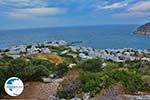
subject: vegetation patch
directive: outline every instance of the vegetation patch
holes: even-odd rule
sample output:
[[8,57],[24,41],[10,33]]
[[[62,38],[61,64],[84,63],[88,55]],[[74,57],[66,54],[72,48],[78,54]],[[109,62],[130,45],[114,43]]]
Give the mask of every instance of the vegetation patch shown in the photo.
[[80,82],[79,75],[80,77],[80,72],[76,70],[72,71],[71,71],[66,74],[63,81],[59,87],[57,92],[57,96],[60,98],[65,98],[70,99],[74,97],[77,93],[80,88]]
[[[149,80],[150,72],[150,64],[149,62],[145,62],[127,61],[122,63],[118,63],[108,60],[100,59],[96,58],[88,60],[80,60],[80,59],[65,55],[59,56],[58,55],[46,54],[39,53],[39,54],[28,56],[22,57],[15,59],[12,58],[7,56],[3,56],[0,60],[0,91],[1,95],[5,95],[3,88],[5,82],[7,78],[14,76],[21,78],[24,82],[29,81],[40,81],[42,76],[43,77],[49,77],[50,75],[54,75],[56,79],[57,78],[61,78],[65,79],[61,82],[57,92],[57,96],[60,98],[65,98],[69,99],[76,96],[78,97],[82,97],[84,93],[90,93],[90,95],[94,97],[100,93],[105,89],[107,89],[111,86],[117,84],[121,84],[124,88],[124,92],[129,93],[135,93],[138,91],[146,91],[150,89],[150,84]],[[71,64],[75,64],[74,68],[67,67]]]
[[[91,96],[95,96],[101,92],[102,90],[106,89],[111,86],[117,84],[121,84],[123,87],[123,91],[127,93],[136,93],[139,91],[143,91],[149,88],[149,76],[147,76],[149,72],[148,70],[146,71],[141,70],[145,67],[146,68],[147,68],[146,65],[149,66],[149,63],[139,62],[140,63],[134,62],[116,63],[114,62],[101,59],[89,59],[91,60],[83,61],[77,64],[76,68],[71,70],[78,70],[80,73],[78,79],[75,81],[80,82],[80,85],[74,83],[72,79],[74,78],[70,78],[70,80],[65,80],[64,83],[61,83],[60,87],[57,93],[60,98],[70,98],[73,96],[83,96],[84,93],[90,93]],[[75,88],[74,91],[75,92],[67,92],[70,91],[65,88],[67,88],[72,89],[68,86],[70,86],[74,87],[71,85],[75,85],[76,87],[80,86],[79,88]],[[73,71],[68,72],[73,74]],[[69,93],[72,93],[68,95],[65,95]],[[66,84],[67,81],[67,86]]]
[[38,59],[41,59],[50,61],[52,63],[59,64],[63,62],[63,58],[57,55],[51,54],[36,54],[32,56]]

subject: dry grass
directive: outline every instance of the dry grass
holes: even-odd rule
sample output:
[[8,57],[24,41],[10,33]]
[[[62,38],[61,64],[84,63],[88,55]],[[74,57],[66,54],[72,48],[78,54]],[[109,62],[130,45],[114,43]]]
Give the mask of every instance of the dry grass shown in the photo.
[[74,71],[70,71],[65,75],[65,79],[66,78],[70,79],[79,78],[80,74],[81,73],[77,70],[72,70]]
[[144,57],[144,54],[138,54],[137,57],[142,58]]
[[150,58],[150,54],[138,54],[137,57],[141,58],[145,57]]
[[37,54],[32,56],[35,57],[38,59],[47,60],[53,63],[58,64],[59,64],[63,62],[63,58],[57,55],[53,54]]

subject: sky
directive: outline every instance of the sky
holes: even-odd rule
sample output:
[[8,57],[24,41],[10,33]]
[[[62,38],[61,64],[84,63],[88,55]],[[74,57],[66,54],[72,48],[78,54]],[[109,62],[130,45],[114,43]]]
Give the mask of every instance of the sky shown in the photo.
[[90,25],[101,25],[132,24],[142,24],[147,22],[150,21],[150,0],[0,0],[0,30],[7,29],[31,28],[42,27],[48,27],[67,26],[71,26]]

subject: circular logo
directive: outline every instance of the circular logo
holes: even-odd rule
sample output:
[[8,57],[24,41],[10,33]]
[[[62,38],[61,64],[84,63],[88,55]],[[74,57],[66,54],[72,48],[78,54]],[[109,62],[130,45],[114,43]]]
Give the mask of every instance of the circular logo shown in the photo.
[[12,77],[8,79],[5,83],[4,88],[7,94],[11,96],[16,96],[20,95],[23,91],[24,87],[24,85],[22,81],[22,80],[17,77]]

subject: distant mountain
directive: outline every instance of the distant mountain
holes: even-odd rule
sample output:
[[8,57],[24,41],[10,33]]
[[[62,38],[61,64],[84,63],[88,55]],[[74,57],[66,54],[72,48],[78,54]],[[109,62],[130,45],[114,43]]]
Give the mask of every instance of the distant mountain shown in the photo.
[[147,23],[137,28],[134,32],[136,34],[149,35],[150,35],[150,22],[148,23]]

